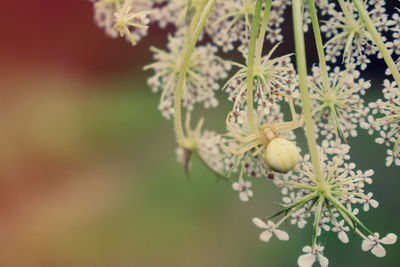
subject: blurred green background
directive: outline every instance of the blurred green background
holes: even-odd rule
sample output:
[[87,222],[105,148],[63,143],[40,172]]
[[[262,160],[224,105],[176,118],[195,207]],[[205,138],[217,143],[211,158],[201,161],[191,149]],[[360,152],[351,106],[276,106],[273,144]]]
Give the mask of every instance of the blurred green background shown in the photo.
[[[261,178],[253,180],[254,198],[248,203],[241,202],[229,183],[219,180],[195,159],[190,177],[186,177],[182,167],[175,159],[174,135],[171,123],[162,118],[157,109],[159,96],[151,93],[145,82],[152,73],[140,70],[143,65],[151,62],[150,44],[161,47],[165,46],[166,34],[156,29],[150,32],[150,37],[134,48],[122,40],[109,40],[93,21],[90,1],[24,1],[6,3],[6,9],[18,11],[22,20],[12,24],[12,11],[0,17],[0,22],[9,26],[0,45],[0,188],[0,266],[45,267],[85,267],[222,266],[295,266],[303,246],[308,245],[311,238],[310,222],[303,231],[289,225],[285,228],[290,234],[290,242],[283,242],[273,239],[267,244],[258,239],[260,230],[252,224],[251,219],[271,214],[278,209],[273,203],[281,199],[280,192],[271,181]],[[391,232],[399,233],[400,210],[398,205],[400,184],[399,168],[385,168],[386,147],[374,143],[374,138],[361,130],[359,137],[350,139],[352,159],[361,170],[375,169],[374,184],[368,187],[380,204],[379,208],[359,216],[371,228],[384,234]],[[398,244],[387,247],[387,256],[382,259],[361,251],[361,240],[356,237],[346,245],[339,242],[335,233],[330,233],[326,238],[325,255],[330,259],[330,266],[400,266],[400,248]],[[223,132],[225,117],[230,104],[223,101],[219,110],[198,111],[207,118],[205,127]],[[380,96],[379,90],[370,90],[367,100]],[[297,131],[299,146],[305,147],[301,131]],[[370,76],[379,84],[381,77]]]

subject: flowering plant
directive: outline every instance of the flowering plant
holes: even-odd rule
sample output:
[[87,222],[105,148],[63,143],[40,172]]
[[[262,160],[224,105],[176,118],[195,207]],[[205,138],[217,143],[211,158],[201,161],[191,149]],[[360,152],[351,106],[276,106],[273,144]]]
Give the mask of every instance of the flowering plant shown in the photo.
[[[177,152],[178,158],[189,172],[191,155],[197,155],[210,170],[230,181],[234,190],[239,192],[240,201],[248,202],[253,195],[251,180],[260,177],[270,178],[283,194],[281,209],[270,217],[253,219],[253,223],[262,230],[259,238],[266,243],[274,236],[280,240],[287,241],[290,235],[282,229],[285,221],[304,229],[308,221],[312,221],[313,233],[311,243],[305,246],[297,262],[299,266],[312,266],[317,260],[321,266],[327,266],[329,261],[323,254],[324,248],[319,242],[324,232],[333,231],[341,242],[348,243],[350,232],[356,233],[362,240],[361,247],[363,251],[370,251],[377,257],[386,256],[384,245],[394,244],[398,238],[393,232],[382,237],[357,217],[361,208],[365,213],[379,204],[365,187],[372,183],[373,170],[359,170],[350,160],[349,152],[351,148],[348,138],[357,136],[360,127],[370,134],[377,132],[382,136],[374,141],[388,146],[386,164],[400,166],[400,77],[399,66],[395,60],[400,56],[400,15],[396,12],[389,16],[384,0],[306,0],[92,0],[97,24],[111,37],[124,36],[133,46],[146,35],[149,27],[157,24],[162,28],[172,24],[175,28],[169,37],[166,51],[152,47],[155,62],[143,68],[155,71],[148,83],[154,92],[161,92],[159,111],[168,120],[173,120],[178,147]],[[219,134],[203,129],[203,118],[191,129],[191,113],[199,102],[206,108],[216,108],[219,104],[215,93],[219,90],[225,91],[233,106],[225,121],[227,132]],[[387,64],[386,78],[383,82],[383,98],[367,104],[362,97],[372,84],[362,77],[365,68],[379,58]],[[291,38],[283,35],[284,13],[291,5],[295,52],[276,57],[275,51],[284,38]],[[311,29],[313,33],[318,60],[310,71],[307,66],[304,34]],[[300,151],[295,142],[294,129],[304,128],[309,151]],[[244,58],[240,63],[226,59],[232,50],[238,50]],[[290,108],[291,120],[284,121],[281,106],[286,99]],[[266,41],[274,45],[270,51],[263,51]],[[182,119],[183,110],[186,118]],[[324,19],[320,26],[320,18]]]

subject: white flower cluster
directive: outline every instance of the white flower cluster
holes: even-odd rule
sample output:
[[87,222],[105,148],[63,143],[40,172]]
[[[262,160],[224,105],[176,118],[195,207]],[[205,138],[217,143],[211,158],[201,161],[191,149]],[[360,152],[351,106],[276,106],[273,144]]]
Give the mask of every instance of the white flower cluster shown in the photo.
[[[281,92],[294,97],[298,98],[298,94],[294,96],[294,92],[297,84],[297,77],[293,66],[290,62],[290,55],[280,56],[282,57],[272,58],[272,54],[278,46],[277,44],[269,53],[260,59],[259,64],[255,69],[254,86],[254,102],[258,104],[258,108],[264,110],[269,104],[273,100],[271,96],[272,92]],[[233,110],[239,109],[244,106],[246,101],[247,81],[247,73],[248,67],[239,63],[234,63],[239,69],[227,82],[222,89],[228,93],[229,95],[228,99],[234,103]]]
[[[149,26],[157,25],[169,33],[166,50],[151,47],[155,61],[143,68],[155,72],[147,81],[152,91],[161,93],[159,110],[166,119],[173,120],[178,144],[177,157],[189,172],[191,155],[195,155],[212,171],[231,183],[232,189],[238,192],[241,201],[248,202],[253,197],[252,178],[265,177],[282,190],[282,209],[272,216],[264,219],[254,218],[253,223],[262,230],[260,240],[267,242],[273,236],[282,241],[289,241],[289,234],[281,229],[287,221],[301,229],[311,222],[314,232],[311,244],[303,248],[304,254],[297,259],[300,267],[311,266],[316,262],[327,267],[329,262],[323,253],[325,248],[317,241],[327,232],[334,232],[342,243],[349,243],[351,230],[362,238],[362,251],[370,251],[379,258],[387,254],[383,245],[395,244],[397,236],[391,233],[382,238],[357,218],[360,209],[366,212],[371,208],[378,208],[378,203],[365,188],[372,183],[373,170],[357,171],[355,163],[349,162],[350,137],[357,137],[359,127],[371,134],[378,132],[381,136],[374,141],[388,146],[386,164],[400,166],[400,18],[398,10],[389,16],[385,0],[307,0],[89,0],[93,3],[96,23],[111,37],[124,36],[133,46],[148,33]],[[225,122],[227,133],[221,134],[203,129],[203,118],[191,129],[190,117],[197,103],[207,108],[216,108],[218,104],[217,95],[218,91],[224,91],[232,106]],[[383,82],[383,97],[367,105],[362,98],[372,82],[363,79],[362,72],[377,60],[384,60],[388,68],[385,73],[393,76],[394,82],[388,79]],[[282,40],[292,41],[283,25],[289,6],[293,12],[296,54],[291,51],[278,54]],[[306,63],[304,41],[297,36],[306,32],[315,36],[306,42],[315,41],[319,62],[314,64],[309,75]],[[310,152],[302,154],[295,142],[295,131],[299,128],[305,130]],[[291,118],[285,120],[282,105],[289,105]],[[243,58],[231,57],[238,50]],[[187,114],[183,124],[182,114]],[[263,47],[272,43],[272,48]]]
[[360,74],[359,71],[353,69],[341,70],[336,66],[333,71],[329,73],[329,81],[327,87],[321,79],[320,70],[318,67],[313,67],[313,75],[309,78],[310,90],[310,94],[312,101],[312,109],[315,121],[317,122],[318,134],[329,140],[335,136],[345,138],[357,136],[357,128],[359,124],[364,122],[369,109],[364,106],[364,102],[361,96],[365,94],[365,90],[371,86],[370,82],[365,81],[359,78]]
[[[348,243],[350,231],[356,229],[356,233],[363,239],[362,246],[363,251],[370,251],[377,256],[382,258],[385,254],[385,250],[381,244],[392,244],[396,242],[396,235],[390,234],[382,240],[378,240],[380,234],[374,233],[363,225],[356,217],[359,212],[358,205],[366,212],[371,208],[378,208],[378,202],[372,198],[373,194],[365,191],[365,185],[372,183],[373,170],[361,171],[356,169],[356,164],[349,162],[348,153],[350,146],[343,144],[333,147],[333,141],[324,141],[319,149],[324,183],[319,183],[310,160],[310,155],[306,154],[296,169],[285,175],[277,175],[273,181],[278,187],[282,188],[282,210],[272,217],[284,214],[286,215],[276,223],[271,222],[271,217],[266,220],[268,224],[274,226],[269,228],[270,234],[287,221],[301,229],[304,228],[310,218],[314,218],[314,237],[312,246],[304,247],[303,252],[309,253],[299,257],[298,266],[311,266],[317,259],[321,266],[328,266],[328,259],[321,254],[324,248],[317,244],[318,237],[325,232],[335,232],[341,242]],[[256,218],[252,221],[261,229],[264,222]],[[264,232],[259,238],[266,243],[269,239]],[[370,234],[366,237],[356,226]],[[285,239],[278,238],[282,240],[287,240],[285,232]]]
[[[374,43],[370,33],[366,28],[363,21],[359,15],[356,8],[352,2],[346,2],[340,11],[332,7],[328,9],[329,19],[321,26],[321,30],[329,40],[326,44],[326,59],[334,64],[343,60],[348,64],[354,64],[364,70],[371,61],[369,57],[378,54],[378,49]],[[388,31],[389,24],[387,15],[384,7],[385,1],[370,1],[366,5],[375,26],[380,32]]]
[[375,139],[376,143],[387,145],[388,149],[387,152],[386,165],[389,166],[393,164],[400,166],[400,91],[396,83],[385,79],[384,84],[384,90],[383,90],[385,101],[380,99],[375,102],[369,104],[373,114],[379,114],[381,117],[374,119],[373,115],[368,115],[368,122],[361,125],[364,129],[369,129],[369,133],[372,134],[374,130],[379,132],[380,137]]
[[[183,96],[183,105],[189,110],[193,110],[195,103],[203,103],[205,108],[216,107],[218,102],[215,96],[215,91],[219,89],[219,85],[218,81],[227,77],[227,73],[231,67],[229,63],[224,61],[216,55],[217,48],[209,43],[208,45],[195,47],[189,65],[184,87]],[[156,74],[147,81],[150,86],[154,92],[162,91],[159,107],[159,109],[165,118],[170,119],[174,112],[173,106],[178,77],[180,73],[179,67],[182,63],[182,59],[180,55],[180,51],[183,41],[182,37],[175,37],[169,36],[168,51],[161,50],[153,47],[151,48],[154,53],[155,62],[144,67],[144,69],[153,69]]]
[[107,35],[115,39],[118,35],[123,36],[133,45],[147,34],[148,25],[150,21],[149,17],[151,9],[153,6],[153,0],[89,0],[92,1],[94,6],[95,20],[99,27],[104,28]]

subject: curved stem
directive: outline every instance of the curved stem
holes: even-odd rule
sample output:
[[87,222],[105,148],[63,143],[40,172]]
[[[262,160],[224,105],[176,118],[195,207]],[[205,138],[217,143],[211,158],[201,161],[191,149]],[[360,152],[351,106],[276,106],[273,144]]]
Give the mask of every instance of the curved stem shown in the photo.
[[[363,2],[359,0],[352,0],[357,9],[359,14],[371,36],[374,42],[378,48],[384,59],[392,74],[392,75],[396,82],[400,89],[400,73],[394,61],[386,47],[381,37],[369,15],[369,14],[365,7]],[[400,97],[400,92],[396,91],[394,92]]]
[[329,90],[330,86],[328,73],[324,50],[323,45],[318,18],[314,0],[308,0],[310,11],[312,22],[315,40],[319,58],[321,76],[322,78],[322,82],[324,86],[325,90]]
[[348,23],[349,23],[353,24],[355,21],[351,14],[350,15],[348,8],[347,10],[346,3],[345,4],[344,0],[338,0],[340,6],[343,12]]
[[185,140],[185,135],[183,130],[181,114],[182,95],[185,83],[186,75],[189,68],[191,57],[196,44],[202,31],[204,27],[208,17],[216,1],[217,0],[204,0],[199,6],[193,18],[188,30],[184,43],[182,50],[181,59],[181,64],[178,77],[177,88],[175,93],[174,106],[174,118],[175,130],[177,137],[178,144],[181,146],[184,146]]
[[373,232],[369,229],[356,217],[341,203],[333,196],[329,193],[327,192],[325,196],[336,208],[339,211],[341,211],[348,216],[351,220],[365,231],[371,235],[373,235]]
[[248,65],[247,72],[247,108],[250,132],[255,132],[255,124],[253,110],[254,110],[253,103],[253,90],[254,68],[255,54],[257,37],[259,28],[261,11],[262,5],[262,0],[257,0],[255,8],[251,33],[249,48],[248,60],[247,67]]
[[256,65],[260,64],[260,60],[262,55],[262,51],[265,38],[266,30],[268,25],[269,15],[271,10],[272,4],[272,0],[267,0],[267,2],[264,11],[262,22],[261,21],[260,34],[257,42],[256,53],[255,51],[256,57],[255,63]]
[[322,181],[322,173],[320,165],[316,142],[312,117],[311,113],[310,98],[308,90],[307,77],[307,70],[306,57],[304,37],[303,27],[302,6],[302,0],[293,0],[292,5],[294,32],[296,52],[297,66],[297,70],[298,72],[302,103],[304,120],[305,124],[305,132],[313,166],[317,183]]
[[323,206],[324,200],[325,199],[324,195],[321,195],[318,199],[317,209],[316,209],[314,221],[314,230],[312,242],[312,248],[314,249],[317,240],[319,223],[321,218]]

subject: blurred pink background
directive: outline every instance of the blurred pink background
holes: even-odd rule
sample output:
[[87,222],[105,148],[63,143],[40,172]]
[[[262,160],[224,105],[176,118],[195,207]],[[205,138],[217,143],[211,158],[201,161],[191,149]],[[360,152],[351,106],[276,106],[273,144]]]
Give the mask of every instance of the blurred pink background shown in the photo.
[[0,18],[2,33],[0,44],[0,226],[0,266],[78,266],[68,261],[65,250],[55,247],[55,240],[64,240],[75,227],[85,227],[107,212],[117,199],[113,194],[122,182],[117,178],[122,168],[116,167],[109,161],[105,164],[101,163],[110,149],[103,141],[93,142],[97,135],[92,127],[87,125],[98,111],[96,105],[119,88],[111,85],[129,73],[140,73],[143,65],[151,59],[147,43],[140,44],[134,50],[125,40],[113,40],[105,36],[103,30],[98,28],[93,21],[92,2],[80,0],[56,1],[52,0],[4,1]]

